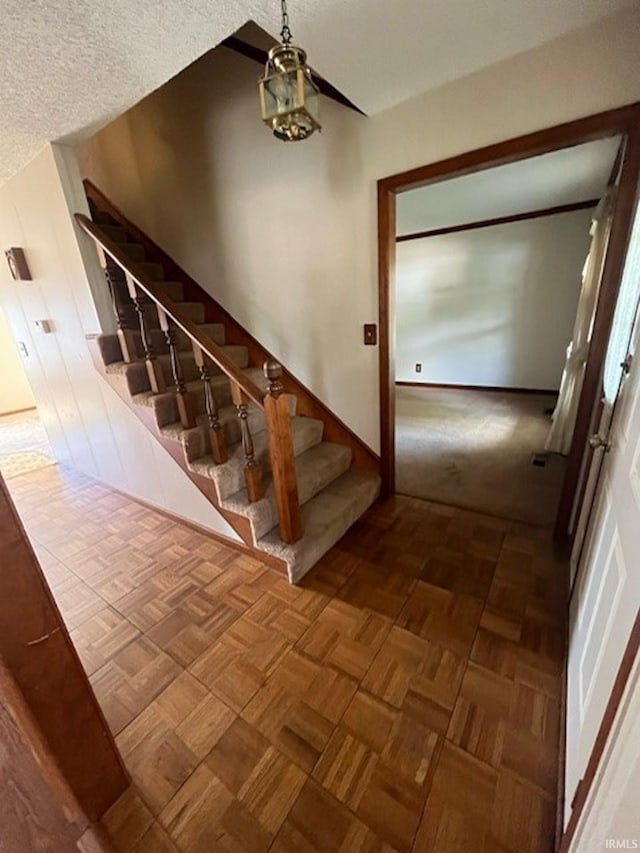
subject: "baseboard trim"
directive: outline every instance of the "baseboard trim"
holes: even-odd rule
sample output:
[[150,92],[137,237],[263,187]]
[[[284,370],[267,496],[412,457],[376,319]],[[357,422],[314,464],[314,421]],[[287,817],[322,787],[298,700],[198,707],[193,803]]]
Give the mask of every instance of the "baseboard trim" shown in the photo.
[[37,411],[37,406],[29,406],[29,407],[8,411],[0,413],[0,418],[18,414],[33,411]]
[[405,387],[427,387],[444,389],[486,391],[509,393],[529,394],[556,395],[559,393],[558,389],[548,389],[517,387],[490,386],[440,383],[407,381],[396,381],[394,385]]
[[240,540],[234,540],[219,532],[213,530],[140,498],[109,484],[97,480],[103,486],[144,507],[165,517],[171,521],[185,526],[200,534],[212,539],[224,546],[238,551],[249,556],[282,573],[283,562],[254,548]]

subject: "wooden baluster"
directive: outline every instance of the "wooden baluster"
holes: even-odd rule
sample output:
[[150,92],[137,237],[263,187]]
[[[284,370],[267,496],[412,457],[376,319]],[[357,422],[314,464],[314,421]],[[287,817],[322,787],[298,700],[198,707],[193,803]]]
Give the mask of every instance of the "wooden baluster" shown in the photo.
[[212,455],[216,464],[224,464],[228,459],[225,435],[219,420],[218,408],[214,393],[211,387],[211,379],[205,354],[198,344],[194,340],[192,343],[195,362],[199,370],[204,387],[205,397],[205,407],[208,420],[208,428]]
[[240,420],[242,445],[245,458],[245,466],[244,470],[245,480],[249,501],[254,502],[261,499],[264,495],[264,490],[261,467],[255,458],[254,446],[248,423],[248,409],[249,399],[245,394],[240,386],[235,382],[231,381],[231,388],[232,400],[238,411],[238,415]]
[[160,327],[164,333],[169,350],[173,380],[176,387],[176,399],[180,421],[184,429],[190,429],[196,426],[195,406],[192,394],[188,390],[185,383],[181,364],[175,338],[173,323],[163,309],[158,304],[157,308]]
[[298,494],[291,420],[287,398],[281,379],[282,375],[282,367],[276,360],[269,360],[264,363],[264,373],[269,382],[268,392],[264,402],[268,430],[274,491],[279,517],[280,536],[283,542],[290,544],[299,540],[304,535]]
[[114,273],[113,261],[110,263],[102,247],[96,244],[96,248],[100,264],[103,270],[107,284],[109,288],[113,311],[117,326],[117,334],[120,344],[124,362],[131,363],[136,359],[137,355],[133,331],[128,328],[126,318],[125,309],[118,290],[118,280]]
[[145,317],[143,304],[138,293],[134,279],[125,270],[125,275],[128,291],[138,316],[143,350],[147,372],[152,392],[156,394],[166,391],[166,385],[161,367],[154,355]]

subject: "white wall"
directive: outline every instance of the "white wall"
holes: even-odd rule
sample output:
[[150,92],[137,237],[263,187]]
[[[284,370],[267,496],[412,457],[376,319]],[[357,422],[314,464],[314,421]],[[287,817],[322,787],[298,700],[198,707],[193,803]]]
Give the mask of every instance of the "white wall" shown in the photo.
[[633,10],[452,83],[367,119],[323,98],[323,132],[303,144],[285,145],[273,139],[259,120],[256,85],[259,66],[222,48],[207,56],[152,95],[80,149],[83,170],[120,206],[373,447],[378,448],[378,352],[362,345],[362,324],[377,319],[376,178],[640,98],[637,56],[640,49],[640,11]]
[[[396,377],[397,381],[546,389],[558,389],[575,318],[583,265],[589,248],[590,210],[570,213],[397,243],[396,285]],[[416,373],[415,364],[422,363],[422,373]]]
[[[57,460],[141,499],[235,539],[239,538],[178,466],[94,369],[84,335],[102,331],[68,205],[69,197],[79,206],[78,176],[73,174],[74,157],[69,149],[48,146],[22,171],[0,189],[0,246],[23,246],[34,281],[13,283],[8,270],[0,264],[0,300],[15,338],[26,343],[29,355],[23,362],[44,424]],[[49,319],[53,330],[46,335],[34,325],[37,319]],[[88,275],[96,274],[97,264],[94,259]]]
[[3,312],[0,307],[0,415],[16,412],[35,407],[36,403],[29,385],[26,376],[19,354]]

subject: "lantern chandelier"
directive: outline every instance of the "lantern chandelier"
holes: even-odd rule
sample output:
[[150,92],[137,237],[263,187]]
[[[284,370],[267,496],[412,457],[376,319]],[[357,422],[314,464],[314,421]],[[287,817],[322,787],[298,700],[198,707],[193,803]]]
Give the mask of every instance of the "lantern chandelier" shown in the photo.
[[311,72],[306,63],[307,54],[304,50],[291,44],[292,34],[290,30],[286,0],[281,0],[282,16],[281,44],[275,46],[269,52],[264,75],[259,81],[262,116],[263,121],[270,127],[277,138],[284,141],[298,141],[306,139],[321,128],[319,121],[319,90],[312,78]]

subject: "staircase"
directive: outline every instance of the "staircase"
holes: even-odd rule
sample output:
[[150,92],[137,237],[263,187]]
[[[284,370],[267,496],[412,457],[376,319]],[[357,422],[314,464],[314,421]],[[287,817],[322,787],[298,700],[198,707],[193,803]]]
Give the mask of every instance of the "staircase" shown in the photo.
[[252,551],[287,575],[291,583],[298,582],[379,496],[378,458],[232,318],[169,257],[123,215],[90,182],[84,182],[93,219],[77,214],[77,223],[94,241],[110,292],[118,332],[96,336],[89,342],[97,369],[176,460]]

